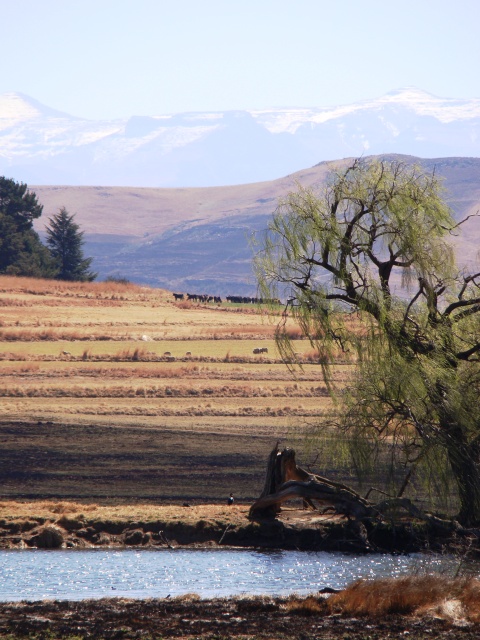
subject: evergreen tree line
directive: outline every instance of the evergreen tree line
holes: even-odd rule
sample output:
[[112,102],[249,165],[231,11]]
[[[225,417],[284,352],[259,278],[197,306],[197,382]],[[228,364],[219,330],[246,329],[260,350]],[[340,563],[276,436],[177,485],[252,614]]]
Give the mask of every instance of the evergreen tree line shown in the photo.
[[26,184],[0,176],[0,274],[48,278],[75,281],[92,281],[98,275],[91,270],[92,258],[85,258],[83,254],[84,235],[74,218],[63,206],[56,215],[50,217],[46,232],[45,244],[43,244],[38,234],[33,227],[33,221],[41,216],[43,207],[38,201],[35,193],[29,191]]

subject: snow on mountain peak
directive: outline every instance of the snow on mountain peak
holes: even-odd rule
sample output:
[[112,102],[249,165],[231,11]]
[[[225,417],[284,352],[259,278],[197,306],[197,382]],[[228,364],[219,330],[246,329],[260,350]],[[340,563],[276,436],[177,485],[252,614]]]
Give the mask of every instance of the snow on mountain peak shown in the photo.
[[437,101],[440,99],[429,93],[414,86],[407,86],[389,92],[379,99],[385,101],[412,102]]
[[480,100],[476,99],[458,99],[440,98],[415,87],[405,87],[388,93],[377,101],[379,104],[398,104],[415,111],[417,115],[424,116],[431,116],[443,123],[448,123],[457,120],[462,120],[480,116]]
[[45,117],[57,117],[75,119],[74,117],[46,106],[34,99],[24,94],[17,92],[11,92],[0,95],[0,119],[17,122],[34,118]]
[[97,121],[74,117],[47,107],[28,96],[18,93],[0,94],[0,173],[18,171],[18,178],[33,183],[101,184],[143,186],[206,186],[268,180],[320,161],[369,153],[401,153],[423,157],[464,156],[480,156],[480,100],[440,98],[413,87],[404,87],[378,98],[345,105],[305,108],[298,107],[216,112],[186,112],[167,115],[133,116],[129,119]]
[[0,95],[0,119],[4,120],[5,119],[15,121],[30,119],[39,115],[39,111],[21,94],[12,92]]
[[400,107],[408,110],[419,116],[430,116],[445,124],[453,121],[480,117],[480,100],[476,99],[463,100],[439,98],[427,92],[412,86],[398,89],[390,92],[379,98],[340,106],[310,108],[272,109],[250,111],[271,133],[281,133],[286,132],[294,134],[301,125],[309,123],[316,125],[323,124],[332,120],[338,120],[348,115],[372,110],[376,111],[391,107]]

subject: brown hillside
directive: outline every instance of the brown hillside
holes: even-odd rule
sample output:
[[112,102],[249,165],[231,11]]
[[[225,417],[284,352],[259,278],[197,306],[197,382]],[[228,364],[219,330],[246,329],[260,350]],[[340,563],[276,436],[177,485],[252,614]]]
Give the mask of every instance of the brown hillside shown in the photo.
[[120,187],[32,186],[44,208],[44,215],[39,222],[38,229],[42,229],[47,222],[47,218],[63,206],[76,215],[76,219],[88,234],[111,234],[142,237],[148,234],[160,234],[181,224],[201,224],[240,214],[269,214],[274,209],[277,199],[295,187],[296,180],[305,185],[322,184],[332,163],[322,163],[315,167],[273,181],[222,187],[190,188],[142,188]]
[[[87,234],[112,234],[142,237],[146,234],[160,234],[181,223],[200,224],[227,217],[251,213],[257,215],[271,213],[279,197],[294,188],[297,182],[305,186],[322,185],[331,169],[336,166],[347,165],[350,159],[326,162],[273,181],[220,187],[190,188],[140,188],[122,187],[32,186],[44,208],[44,215],[39,222],[39,230],[46,224],[47,218],[63,206],[76,215],[78,221]],[[480,207],[480,158],[452,158],[425,160],[403,156],[406,161],[418,161],[429,170],[435,169],[444,178],[448,197],[453,200],[454,207],[469,215]]]
[[[280,197],[295,188],[296,183],[306,186],[323,186],[331,169],[350,163],[352,158],[333,162],[325,162],[274,181],[221,187],[201,188],[141,188],[119,187],[32,186],[44,208],[44,214],[37,224],[37,230],[42,231],[50,216],[63,206],[76,215],[76,219],[86,234],[89,255],[94,258],[94,266],[101,276],[121,274],[135,281],[164,287],[223,294],[235,291],[252,292],[251,253],[247,238],[253,232],[264,229]],[[388,156],[422,164],[428,172],[433,170],[445,180],[446,198],[459,220],[480,210],[480,158],[442,158],[425,160],[408,156]],[[473,218],[460,228],[458,253],[462,263],[471,265],[475,259],[480,245],[480,218]]]

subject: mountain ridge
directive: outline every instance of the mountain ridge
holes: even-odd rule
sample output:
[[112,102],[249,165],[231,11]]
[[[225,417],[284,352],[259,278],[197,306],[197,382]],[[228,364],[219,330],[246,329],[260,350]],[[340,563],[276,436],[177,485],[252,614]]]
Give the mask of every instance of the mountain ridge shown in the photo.
[[270,180],[302,169],[319,161],[334,158],[391,153],[406,153],[421,157],[480,156],[480,99],[439,98],[414,87],[405,87],[388,93],[380,98],[332,107],[301,107],[199,112],[147,116],[133,115],[128,118],[113,120],[89,120],[54,110],[22,94],[11,93],[0,96],[0,174],[33,184],[100,185],[146,187],[179,187],[222,186]]

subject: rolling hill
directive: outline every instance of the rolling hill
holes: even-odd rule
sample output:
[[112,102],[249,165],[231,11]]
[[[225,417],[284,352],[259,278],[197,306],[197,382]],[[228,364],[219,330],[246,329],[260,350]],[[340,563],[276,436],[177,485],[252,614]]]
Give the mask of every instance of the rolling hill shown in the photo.
[[[94,257],[94,268],[101,278],[111,275],[126,277],[133,281],[182,291],[203,292],[219,295],[231,293],[250,295],[256,291],[251,269],[252,250],[249,241],[253,234],[265,228],[279,198],[298,185],[322,187],[333,166],[347,165],[348,159],[336,162],[322,162],[311,168],[291,174],[277,180],[223,187],[185,188],[158,188],[51,186],[32,186],[44,208],[44,214],[35,226],[41,233],[50,216],[63,206],[76,215],[76,219],[85,233],[85,254]],[[410,156],[387,156],[411,163],[419,163],[429,171],[435,170],[444,180],[446,198],[459,220],[480,210],[480,159],[459,157],[428,159],[421,159]],[[461,227],[456,241],[460,262],[465,265],[473,264],[480,246],[480,218],[474,217]]]

